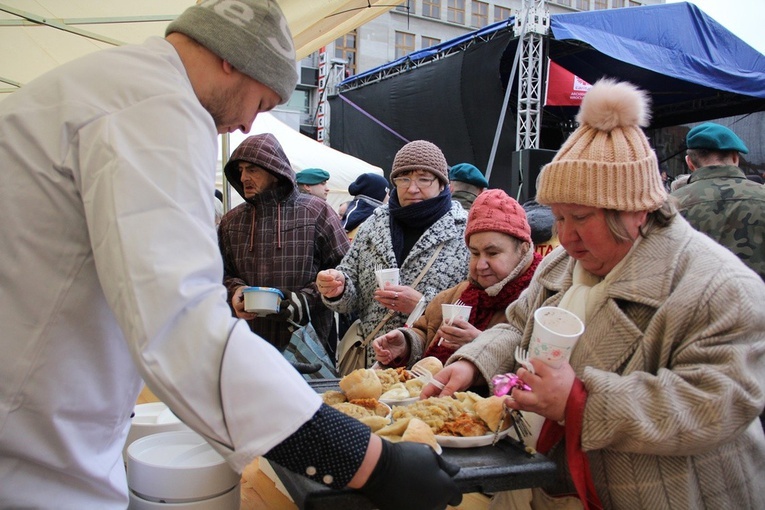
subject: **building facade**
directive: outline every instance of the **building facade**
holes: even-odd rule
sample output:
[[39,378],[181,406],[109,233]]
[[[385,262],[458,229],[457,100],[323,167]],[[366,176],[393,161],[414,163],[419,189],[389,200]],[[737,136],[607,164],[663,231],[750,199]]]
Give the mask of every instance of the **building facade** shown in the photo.
[[[329,114],[325,102],[327,95],[333,93],[333,87],[346,77],[373,69],[417,50],[424,49],[520,14],[524,6],[524,0],[502,0],[492,1],[470,0],[404,0],[401,4],[325,47],[324,51],[316,52],[300,62],[300,82],[290,102],[281,108],[289,111],[292,125],[299,123],[301,133],[326,143],[328,138]],[[569,13],[582,11],[632,7],[665,3],[665,0],[546,0],[545,5],[550,14]]]

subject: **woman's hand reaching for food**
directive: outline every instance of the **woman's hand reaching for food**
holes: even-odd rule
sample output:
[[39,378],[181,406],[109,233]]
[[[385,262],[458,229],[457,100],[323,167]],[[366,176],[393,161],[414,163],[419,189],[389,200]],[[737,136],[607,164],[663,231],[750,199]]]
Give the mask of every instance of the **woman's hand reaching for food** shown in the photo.
[[409,350],[406,340],[402,331],[395,329],[373,340],[372,345],[378,362],[384,365],[391,365],[395,360],[403,358],[408,355]]
[[334,298],[342,295],[345,289],[345,277],[343,273],[334,269],[329,269],[318,272],[316,279],[316,285],[317,289],[322,296],[326,298]]
[[453,395],[456,391],[462,391],[474,385],[479,376],[479,372],[476,366],[466,360],[461,360],[447,366],[434,375],[434,378],[445,385],[443,391],[431,384],[425,386],[421,392],[420,399],[424,399],[433,396],[439,396],[444,397]]

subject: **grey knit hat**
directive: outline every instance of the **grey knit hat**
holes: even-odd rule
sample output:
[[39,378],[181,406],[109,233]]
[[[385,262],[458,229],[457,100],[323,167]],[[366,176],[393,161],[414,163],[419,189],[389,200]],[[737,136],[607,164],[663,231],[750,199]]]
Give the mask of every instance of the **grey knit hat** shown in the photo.
[[442,184],[448,184],[449,180],[448,173],[448,166],[444,155],[440,149],[433,143],[423,140],[416,140],[404,145],[397,153],[394,159],[390,176],[391,179],[406,171],[420,170],[425,170],[435,175]]
[[281,105],[290,99],[298,80],[293,40],[284,15],[275,0],[229,0],[225,2],[208,0],[187,9],[167,27],[165,35],[176,32],[187,35],[246,75],[269,87],[281,97]]

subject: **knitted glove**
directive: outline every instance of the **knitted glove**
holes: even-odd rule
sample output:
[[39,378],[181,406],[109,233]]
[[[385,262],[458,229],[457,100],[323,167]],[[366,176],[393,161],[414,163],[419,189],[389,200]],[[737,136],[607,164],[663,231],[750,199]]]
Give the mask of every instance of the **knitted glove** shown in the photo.
[[309,320],[308,303],[307,298],[304,293],[281,290],[282,294],[286,297],[280,301],[280,308],[277,313],[269,315],[268,317],[275,320],[290,321],[302,326],[306,325]]
[[392,443],[383,439],[380,459],[366,484],[359,490],[375,504],[375,508],[382,510],[430,510],[443,509],[448,505],[457,506],[462,500],[462,494],[452,478],[459,472],[460,467],[446,462],[427,445],[409,442]]

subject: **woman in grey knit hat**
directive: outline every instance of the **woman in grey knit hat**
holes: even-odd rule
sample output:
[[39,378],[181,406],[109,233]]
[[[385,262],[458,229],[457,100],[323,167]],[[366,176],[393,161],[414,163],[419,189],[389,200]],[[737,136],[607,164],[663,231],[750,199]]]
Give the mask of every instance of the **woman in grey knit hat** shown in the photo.
[[[337,268],[319,272],[316,283],[326,305],[333,310],[342,313],[357,313],[363,336],[370,334],[378,324],[387,319],[379,334],[402,326],[423,297],[426,303],[442,290],[453,287],[467,276],[469,255],[463,239],[467,218],[467,214],[458,203],[452,201],[448,185],[448,166],[442,151],[431,142],[419,140],[408,143],[397,152],[392,166],[391,181],[396,191],[391,194],[389,203],[378,208],[360,227],[351,248]],[[399,284],[379,288],[375,278],[375,267],[399,268]],[[418,285],[412,285],[440,245],[440,251]],[[374,364],[374,353],[370,346],[367,353],[367,366]]]

